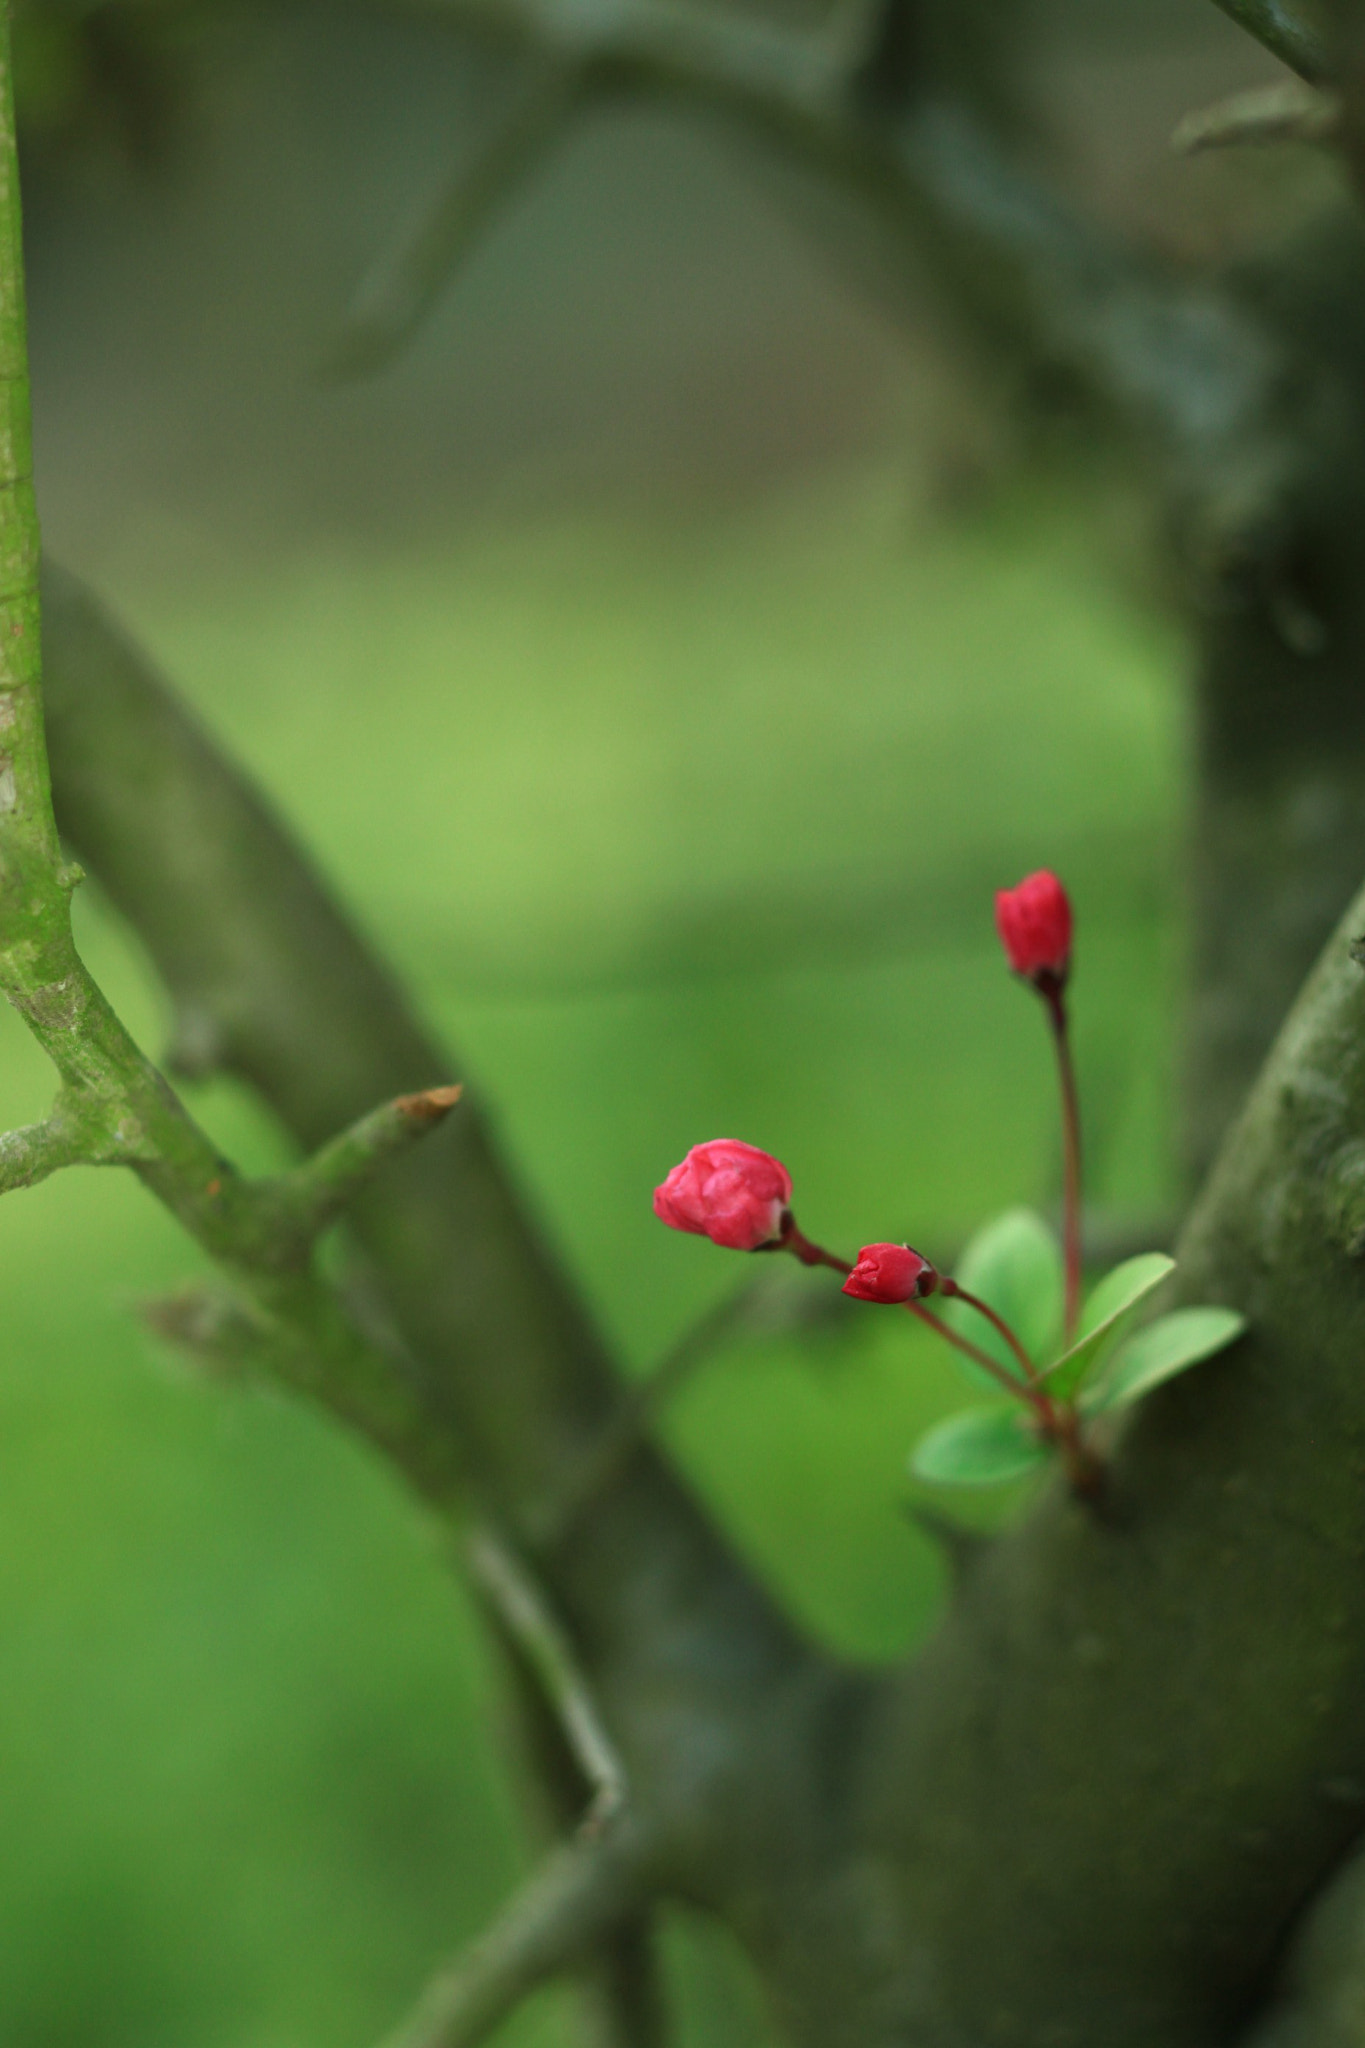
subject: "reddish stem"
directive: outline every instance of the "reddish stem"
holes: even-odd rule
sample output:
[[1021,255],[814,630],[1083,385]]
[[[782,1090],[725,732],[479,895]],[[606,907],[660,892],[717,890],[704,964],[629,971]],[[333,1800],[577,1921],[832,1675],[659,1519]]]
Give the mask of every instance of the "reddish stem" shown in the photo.
[[[979,1366],[1017,1398],[1027,1400],[1037,1409],[1046,1426],[1054,1406],[1041,1391],[1020,1382],[987,1353],[955,1332],[935,1314],[917,1301],[911,1300],[902,1305],[948,1343]],[[853,1270],[852,1264],[810,1241],[789,1217],[779,1248],[789,1252],[805,1266],[826,1266],[846,1276]],[[1032,1370],[1016,1341],[1002,1325],[1002,1333],[1018,1348],[1032,1380]],[[995,1321],[994,1313],[965,1296]]]
[[949,1276],[940,1276],[939,1291],[946,1297],[959,1299],[986,1318],[1003,1338],[1020,1364],[1028,1381],[1033,1382],[1037,1377],[1036,1368],[1016,1334],[1007,1321],[987,1303],[964,1288]]
[[1104,1490],[1104,1466],[1085,1443],[1077,1410],[1072,1401],[1054,1404],[1052,1426],[1050,1432],[1059,1449],[1072,1491],[1079,1497],[1092,1503],[1100,1498]]
[[954,1331],[938,1316],[917,1300],[904,1303],[906,1308],[951,1345],[985,1371],[1015,1397],[1028,1400],[1042,1415],[1047,1398],[1030,1385],[1023,1384],[987,1353]]
[[786,1227],[778,1248],[788,1251],[807,1267],[826,1266],[847,1276],[853,1269],[851,1262],[844,1260],[816,1245],[806,1238],[796,1225],[794,1219],[788,1216]]
[[1081,1178],[1082,1168],[1079,1102],[1063,990],[1059,987],[1044,986],[1041,990],[1047,1005],[1057,1054],[1062,1110],[1064,1170],[1064,1233],[1065,1295],[1064,1324],[1065,1344],[1069,1347],[1074,1340],[1079,1317],[1082,1276],[1081,1213]]

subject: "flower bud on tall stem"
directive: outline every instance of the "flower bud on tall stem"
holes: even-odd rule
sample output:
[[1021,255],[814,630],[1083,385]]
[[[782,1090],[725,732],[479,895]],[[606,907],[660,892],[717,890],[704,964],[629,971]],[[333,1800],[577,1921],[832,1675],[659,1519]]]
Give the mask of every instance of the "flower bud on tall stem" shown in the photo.
[[1073,1341],[1079,1318],[1082,1271],[1081,1220],[1081,1148],[1079,1107],[1064,994],[1071,968],[1073,917],[1068,894],[1056,874],[1044,869],[1027,877],[1014,888],[996,893],[996,925],[1012,970],[1035,988],[1047,1008],[1057,1056],[1061,1096],[1064,1171],[1065,1337],[1068,1345]]

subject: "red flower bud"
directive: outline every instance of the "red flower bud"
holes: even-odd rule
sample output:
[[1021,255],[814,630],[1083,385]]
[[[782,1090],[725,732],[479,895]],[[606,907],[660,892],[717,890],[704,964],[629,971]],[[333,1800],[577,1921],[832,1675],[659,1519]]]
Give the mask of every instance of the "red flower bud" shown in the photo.
[[996,892],[996,924],[1012,970],[1040,986],[1050,982],[1055,989],[1063,986],[1069,970],[1072,941],[1072,911],[1066,891],[1054,872],[1043,870],[1026,877],[1017,887]]
[[714,1244],[749,1252],[780,1241],[787,1225],[793,1183],[784,1166],[770,1154],[739,1140],[718,1140],[694,1146],[653,1193],[654,1212],[668,1227],[709,1237]]
[[881,1304],[901,1304],[934,1292],[938,1284],[938,1274],[930,1262],[912,1248],[902,1244],[878,1243],[863,1247],[841,1291],[855,1298]]

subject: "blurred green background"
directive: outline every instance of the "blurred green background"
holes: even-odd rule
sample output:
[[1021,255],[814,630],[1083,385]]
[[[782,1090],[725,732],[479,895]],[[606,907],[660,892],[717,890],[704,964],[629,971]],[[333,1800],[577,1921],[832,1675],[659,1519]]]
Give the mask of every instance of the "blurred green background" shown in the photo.
[[[508,1151],[632,1372],[744,1276],[742,1261],[656,1225],[649,1190],[691,1142],[727,1133],[773,1148],[792,1168],[804,1227],[837,1246],[904,1233],[933,1251],[1006,1203],[1054,1200],[1058,1180],[1048,1048],[1038,1015],[996,957],[990,891],[1045,862],[1072,883],[1080,925],[1076,1007],[1094,1201],[1122,1217],[1170,1207],[1180,970],[1184,639],[1150,567],[1151,537],[1109,454],[1055,425],[1043,444],[946,341],[935,307],[898,331],[829,278],[741,159],[683,127],[626,116],[587,132],[495,233],[402,367],[361,391],[322,388],[310,370],[364,258],[493,88],[479,64],[423,27],[317,11],[216,23],[174,46],[182,130],[150,170],[128,162],[98,125],[34,120],[29,202],[40,484],[48,543],[89,577],[269,791],[456,1050],[451,1067],[493,1104]],[[193,1271],[195,1254],[131,1181],[80,1171],[6,1200],[0,1220],[0,2044],[24,2048],[359,2048],[395,2020],[436,1961],[481,1925],[526,1862],[497,1681],[430,1527],[367,1453],[281,1399],[195,1383],[139,1333],[135,1305]],[[893,1657],[932,1621],[938,1561],[905,1517],[907,1445],[962,1389],[901,1320],[851,1309],[812,1336],[759,1336],[713,1359],[679,1399],[666,1428],[680,1465],[801,1624],[853,1657]],[[1194,5],[1153,15],[1063,9],[1040,44],[1037,93],[1056,166],[1127,225],[1195,251],[1238,248],[1301,202],[1296,188],[1193,166],[1172,209],[1168,118],[1261,62]],[[765,2038],[742,1968],[705,1929],[679,1921],[667,1938],[689,2048],[733,2048]],[[78,909],[87,954],[144,1043],[159,1050],[167,1019],[136,947],[87,888]],[[250,1101],[215,1083],[195,1106],[244,1166],[270,1165],[280,1141]],[[50,1083],[16,1020],[0,1017],[0,1115],[13,1124],[41,1112]],[[549,1992],[505,2031],[522,2048],[574,2038],[565,1996]]]

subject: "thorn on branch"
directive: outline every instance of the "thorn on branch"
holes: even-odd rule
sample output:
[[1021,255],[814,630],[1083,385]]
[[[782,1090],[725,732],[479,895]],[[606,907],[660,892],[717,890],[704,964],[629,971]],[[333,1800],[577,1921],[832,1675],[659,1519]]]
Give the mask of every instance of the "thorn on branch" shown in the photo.
[[388,1158],[405,1150],[444,1121],[462,1097],[461,1085],[444,1085],[395,1098],[365,1116],[294,1169],[256,1185],[283,1259],[305,1256],[315,1239],[336,1219],[364,1185]]
[[1239,93],[1183,117],[1171,136],[1171,148],[1179,154],[1191,155],[1215,148],[1291,141],[1322,145],[1334,142],[1342,131],[1343,105],[1340,94],[1315,88],[1294,78]]
[[541,1983],[576,1964],[624,1920],[636,1913],[645,1895],[638,1848],[615,1834],[591,1839],[582,1838],[554,1853],[466,1955],[432,1982],[410,2018],[385,2042],[385,2048],[474,2048]]

